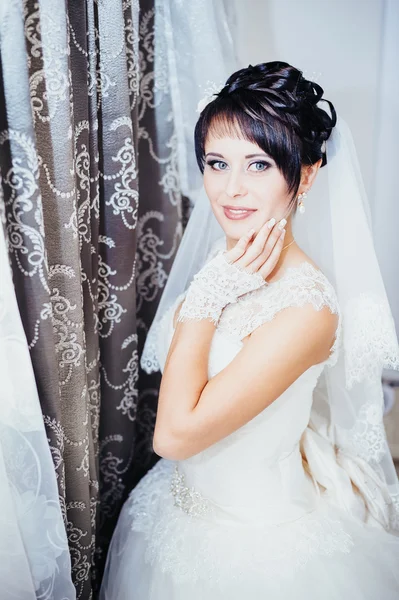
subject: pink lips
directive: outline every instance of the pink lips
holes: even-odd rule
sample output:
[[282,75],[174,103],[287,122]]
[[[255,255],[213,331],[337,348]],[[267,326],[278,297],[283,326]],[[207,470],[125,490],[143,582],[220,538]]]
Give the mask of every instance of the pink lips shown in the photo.
[[246,219],[256,211],[256,209],[248,209],[244,207],[223,206],[225,216],[229,219],[234,220],[239,220]]

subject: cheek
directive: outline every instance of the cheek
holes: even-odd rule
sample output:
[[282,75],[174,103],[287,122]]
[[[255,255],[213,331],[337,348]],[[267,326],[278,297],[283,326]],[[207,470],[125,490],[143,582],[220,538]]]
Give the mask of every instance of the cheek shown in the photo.
[[248,182],[248,190],[253,196],[258,198],[262,205],[266,208],[275,209],[287,203],[287,191],[285,181],[282,181],[280,177],[266,176],[258,179],[254,178]]
[[208,172],[203,176],[203,184],[207,195],[211,202],[216,200],[220,194],[223,188],[221,184],[221,180],[216,177]]

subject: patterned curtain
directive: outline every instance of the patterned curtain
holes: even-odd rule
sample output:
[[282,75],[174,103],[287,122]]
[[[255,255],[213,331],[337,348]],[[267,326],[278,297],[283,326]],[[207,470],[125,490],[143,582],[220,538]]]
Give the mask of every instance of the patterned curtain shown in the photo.
[[77,599],[94,598],[112,531],[125,495],[156,460],[151,444],[159,379],[139,376],[138,353],[155,310],[181,236],[184,203],[180,194],[176,160],[176,139],[173,120],[165,121],[164,137],[156,135],[154,90],[165,108],[165,120],[170,116],[169,81],[154,81],[154,0],[98,0],[58,3],[53,0],[10,0],[0,5],[1,78],[0,83],[0,173],[4,199],[0,209],[3,213],[16,294],[29,349],[58,482],[60,501],[67,531]]

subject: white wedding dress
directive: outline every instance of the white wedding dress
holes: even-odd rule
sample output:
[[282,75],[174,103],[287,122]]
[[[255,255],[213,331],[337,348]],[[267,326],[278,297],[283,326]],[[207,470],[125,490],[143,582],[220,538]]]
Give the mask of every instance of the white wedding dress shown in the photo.
[[[240,429],[191,458],[180,461],[159,460],[132,491],[122,510],[109,552],[100,600],[348,600],[399,600],[399,537],[386,531],[378,522],[378,507],[390,501],[375,472],[363,459],[338,452],[327,435],[327,416],[323,414],[323,372],[336,362],[340,347],[341,318],[329,359],[308,369],[274,402]],[[306,261],[300,266],[289,268],[280,280],[247,294],[225,308],[211,344],[209,360],[209,379],[221,371],[240,351],[245,336],[288,306],[298,306],[298,319],[302,305],[310,302],[316,310],[326,305],[339,314],[335,291],[326,277]],[[173,332],[173,315],[182,294],[164,317],[158,339],[158,360],[163,368]],[[370,418],[370,435],[377,435]]]

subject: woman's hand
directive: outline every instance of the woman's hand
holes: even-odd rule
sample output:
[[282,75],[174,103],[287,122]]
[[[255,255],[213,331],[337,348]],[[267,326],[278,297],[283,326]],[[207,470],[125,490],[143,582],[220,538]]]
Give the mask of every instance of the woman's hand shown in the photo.
[[284,243],[285,231],[284,226],[287,220],[283,219],[277,224],[274,218],[265,223],[254,237],[254,229],[250,230],[246,235],[239,239],[235,246],[224,254],[225,259],[230,263],[250,273],[258,273],[265,279],[274,269],[280,256]]
[[273,228],[275,221],[272,219],[261,228],[252,243],[253,232],[251,231],[240,239],[232,250],[220,253],[208,262],[195,276],[189,287],[187,294],[180,311],[177,321],[210,319],[216,326],[223,309],[226,305],[237,301],[239,297],[251,291],[267,285],[266,278],[273,270],[281,253],[285,231],[278,227]]

